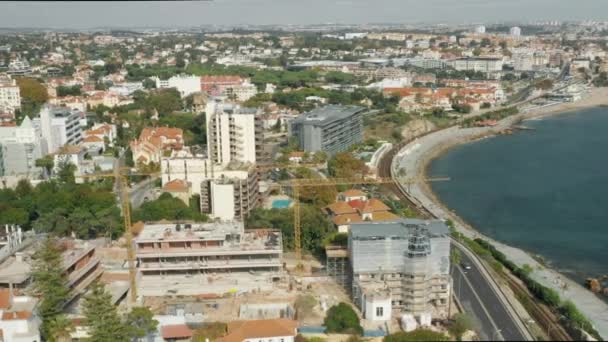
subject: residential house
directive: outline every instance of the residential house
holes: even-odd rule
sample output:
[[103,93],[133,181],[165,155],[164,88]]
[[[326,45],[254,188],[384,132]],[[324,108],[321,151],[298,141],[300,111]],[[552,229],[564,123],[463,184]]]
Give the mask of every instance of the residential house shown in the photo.
[[183,133],[182,129],[178,128],[161,127],[151,128],[147,127],[142,130],[139,139],[132,141],[130,145],[133,153],[133,160],[137,163],[141,163],[146,165],[152,162],[159,164],[165,152],[171,154],[173,150],[180,150],[184,147]]
[[218,342],[257,342],[261,341],[268,342],[294,342],[297,334],[297,329],[298,325],[297,321],[289,319],[270,319],[266,320],[233,321],[228,323],[228,332],[226,336],[218,339]]

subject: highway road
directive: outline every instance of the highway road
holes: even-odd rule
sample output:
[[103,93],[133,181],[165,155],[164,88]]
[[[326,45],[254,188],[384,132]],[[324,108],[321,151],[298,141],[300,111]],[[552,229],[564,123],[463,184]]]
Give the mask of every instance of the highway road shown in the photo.
[[460,251],[462,263],[472,266],[470,270],[465,270],[459,265],[453,265],[452,273],[453,281],[454,293],[466,312],[473,316],[481,340],[493,340],[522,341],[526,340],[526,336],[521,332],[516,323],[507,310],[496,292],[484,276],[478,265],[471,259],[463,249],[452,244],[452,248],[456,248]]

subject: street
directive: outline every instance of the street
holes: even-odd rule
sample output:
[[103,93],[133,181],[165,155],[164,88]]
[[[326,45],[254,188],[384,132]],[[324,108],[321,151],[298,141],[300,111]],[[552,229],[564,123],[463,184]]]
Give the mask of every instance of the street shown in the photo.
[[496,340],[519,341],[526,340],[526,337],[521,333],[513,319],[503,305],[497,294],[481,273],[480,269],[467,254],[464,250],[459,247],[452,244],[452,248],[456,248],[460,251],[462,263],[465,263],[471,266],[471,270],[463,270],[460,265],[453,265],[452,272],[454,293],[464,308],[466,312],[474,317],[481,340]]

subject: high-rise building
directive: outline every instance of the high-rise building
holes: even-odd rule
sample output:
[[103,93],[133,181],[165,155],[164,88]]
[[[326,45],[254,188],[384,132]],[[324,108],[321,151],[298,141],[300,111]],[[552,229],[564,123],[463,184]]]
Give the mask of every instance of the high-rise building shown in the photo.
[[76,110],[72,110],[65,107],[57,107],[46,105],[41,110],[39,118],[34,119],[34,123],[41,129],[42,136],[46,141],[47,146],[46,153],[54,153],[66,144],[71,145],[77,145],[81,143],[83,139],[82,130],[80,123],[82,113]]
[[6,113],[10,114],[14,114],[14,110],[20,109],[21,103],[20,90],[15,80],[8,76],[0,75],[0,115]]
[[349,231],[348,250],[352,273],[352,291],[355,304],[361,309],[366,319],[375,320],[390,320],[393,313],[397,314],[406,313],[416,315],[430,315],[434,317],[446,317],[450,290],[450,244],[448,227],[442,221],[426,221],[411,219],[389,222],[369,222],[352,224]]
[[261,109],[255,108],[247,108],[239,106],[238,104],[226,103],[221,98],[215,98],[207,102],[206,111],[206,121],[208,156],[214,163],[225,165],[234,161],[244,163],[255,163],[258,158],[261,154],[263,137],[263,123],[260,119]]
[[510,35],[514,37],[520,37],[522,32],[520,27],[515,26],[510,28]]
[[363,134],[362,116],[366,109],[358,106],[348,106],[331,105],[319,108],[303,114],[291,121],[289,129],[290,135],[296,138],[301,148],[306,151],[311,152],[323,151],[329,155],[335,155],[336,153],[346,151],[349,147],[362,141]]
[[476,27],[475,28],[475,33],[480,34],[485,34],[486,32],[486,27],[484,25],[480,25]]
[[183,158],[164,158],[161,163],[162,184],[164,185],[176,180],[182,180],[192,187],[188,189],[191,194],[200,196],[201,212],[206,213],[211,217],[222,221],[237,220],[244,220],[248,213],[259,204],[258,173],[253,164],[243,163],[233,163],[225,166],[213,163],[210,159],[206,159],[195,157],[187,157]]

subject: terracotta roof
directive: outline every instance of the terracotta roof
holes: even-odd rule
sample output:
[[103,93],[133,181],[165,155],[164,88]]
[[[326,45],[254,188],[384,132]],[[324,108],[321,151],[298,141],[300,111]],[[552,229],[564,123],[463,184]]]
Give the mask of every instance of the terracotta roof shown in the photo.
[[190,183],[184,180],[180,179],[176,179],[167,183],[163,186],[162,190],[168,192],[186,192],[188,191],[190,187]]
[[93,142],[104,142],[104,140],[100,138],[99,137],[94,135],[92,135],[85,137],[83,140],[84,143]]
[[374,212],[372,215],[372,221],[391,221],[398,220],[400,217],[388,211],[383,211],[379,212]]
[[187,325],[183,324],[179,324],[177,325],[170,325],[162,326],[161,331],[162,338],[166,340],[169,339],[179,339],[192,338],[193,332]]
[[10,306],[10,289],[0,289],[0,309],[8,309]]
[[354,213],[352,214],[348,214],[336,216],[332,218],[332,222],[336,225],[338,226],[353,223],[363,222],[363,220],[359,214],[358,213]]
[[29,319],[32,315],[32,312],[28,311],[16,311],[14,312],[3,312],[2,316],[2,320],[25,320]]
[[331,213],[335,215],[341,215],[345,214],[356,213],[356,210],[354,209],[345,202],[338,201],[326,207],[325,209]]
[[231,82],[238,83],[242,82],[242,78],[240,76],[222,75],[210,75],[206,76],[201,76],[201,83],[220,83]]
[[369,213],[381,211],[388,211],[391,209],[381,201],[377,199],[373,198],[366,201],[357,200],[349,201],[348,204],[351,207],[361,213]]
[[364,196],[368,195],[364,192],[358,189],[350,189],[341,193],[342,196],[347,197],[358,197]]
[[297,334],[296,330],[298,325],[297,321],[286,319],[275,319],[271,320],[262,320],[240,321],[228,322],[228,335],[217,340],[221,342],[241,342],[247,339],[251,339],[268,338],[286,336],[294,336]]

